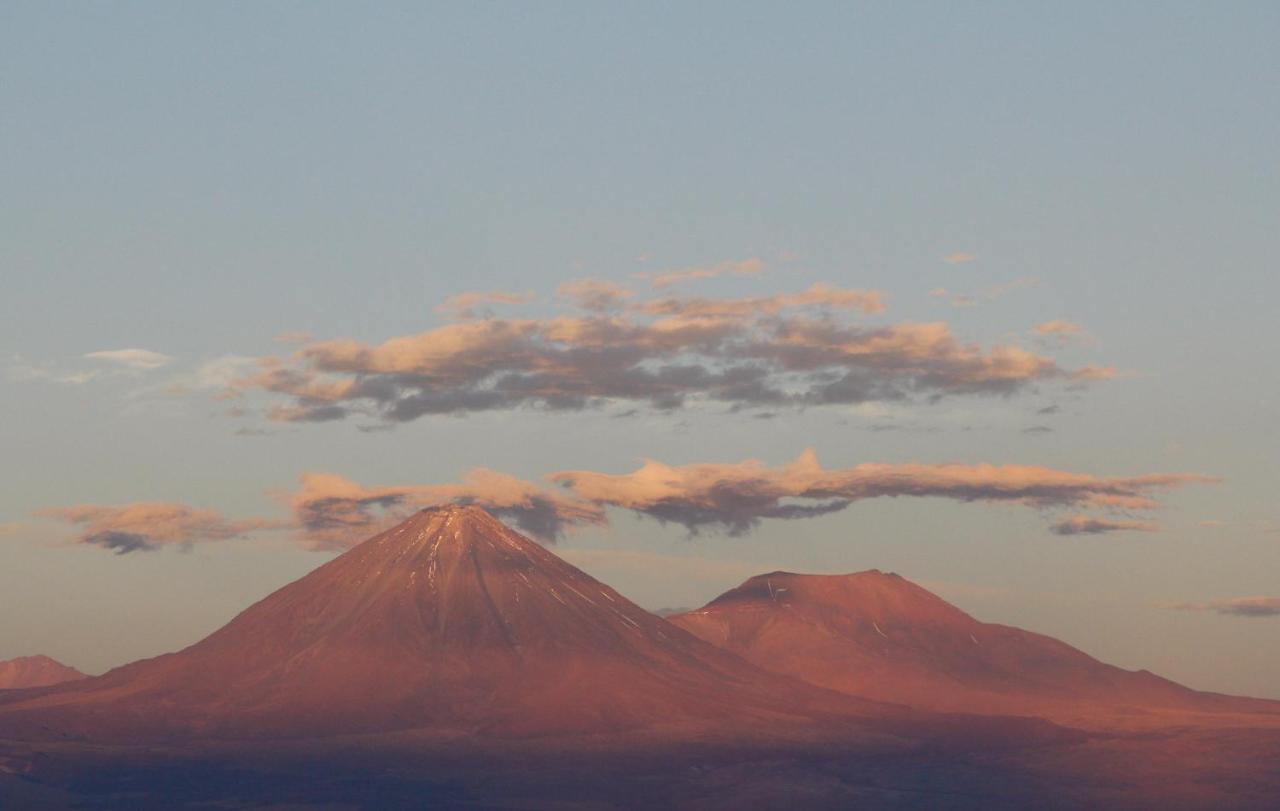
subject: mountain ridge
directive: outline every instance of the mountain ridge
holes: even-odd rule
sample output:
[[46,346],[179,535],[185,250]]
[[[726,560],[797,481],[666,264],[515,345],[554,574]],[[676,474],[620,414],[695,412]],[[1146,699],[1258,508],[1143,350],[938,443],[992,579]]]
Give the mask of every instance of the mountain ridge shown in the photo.
[[449,506],[421,511],[252,605],[214,633],[181,651],[126,665],[94,678],[0,701],[0,733],[45,734],[92,740],[147,740],[323,736],[427,728],[493,736],[557,735],[642,728],[659,724],[719,724],[785,719],[819,725],[834,717],[882,717],[896,710],[827,691],[760,669],[656,617],[474,506]]
[[935,711],[1013,714],[1057,718],[1076,714],[1086,705],[1206,712],[1280,712],[1280,702],[1195,691],[1146,671],[1129,671],[1107,664],[1052,637],[1006,625],[984,623],[902,576],[873,569],[844,575],[810,575],[779,571],[754,576],[695,610],[669,617],[671,622],[762,667],[851,695]]

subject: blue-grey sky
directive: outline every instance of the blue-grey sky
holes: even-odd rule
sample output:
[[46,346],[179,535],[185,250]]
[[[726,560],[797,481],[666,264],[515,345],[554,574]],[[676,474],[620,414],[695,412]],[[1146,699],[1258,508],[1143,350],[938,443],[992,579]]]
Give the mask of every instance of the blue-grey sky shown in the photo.
[[[649,608],[700,604],[759,570],[897,570],[980,617],[1050,633],[1120,666],[1147,668],[1197,687],[1280,697],[1280,617],[1231,614],[1232,599],[1280,596],[1279,377],[1277,370],[1280,228],[1280,8],[1273,3],[669,4],[8,4],[0,8],[0,608],[0,658],[42,652],[92,672],[191,643],[248,604],[335,554],[300,541],[286,503],[304,472],[328,472],[370,489],[450,484],[483,467],[577,498],[544,475],[565,470],[630,474],[648,457],[672,466],[757,460],[778,467],[815,448],[824,470],[870,463],[1034,466],[1104,478],[1187,472],[1222,479],[1159,490],[1158,509],[1105,517],[1155,528],[1061,535],[1050,529],[1080,510],[958,497],[869,498],[817,518],[764,520],[744,535],[660,523],[622,505],[560,539],[556,549]],[[536,401],[393,421],[366,397],[348,418],[312,423],[268,419],[297,400],[247,384],[221,399],[267,355],[294,371],[315,371],[289,353],[342,337],[366,347],[451,324],[440,304],[469,290],[533,294],[531,303],[491,306],[498,320],[574,317],[556,288],[585,277],[627,287],[635,303],[672,295],[722,300],[797,294],[815,285],[882,293],[884,307],[821,313],[868,330],[937,321],[965,348],[1020,347],[1064,371],[998,391],[921,386],[908,398],[763,406],[692,397],[678,409],[626,397],[564,409]],[[114,554],[52,508],[141,502],[193,505],[223,517],[169,548]],[[654,289],[653,273],[749,268]],[[1072,380],[1068,373],[1091,366],[1116,370],[1110,380]],[[1033,332],[1052,320],[1078,325],[1079,334]],[[314,337],[291,345],[274,339],[294,331]]]

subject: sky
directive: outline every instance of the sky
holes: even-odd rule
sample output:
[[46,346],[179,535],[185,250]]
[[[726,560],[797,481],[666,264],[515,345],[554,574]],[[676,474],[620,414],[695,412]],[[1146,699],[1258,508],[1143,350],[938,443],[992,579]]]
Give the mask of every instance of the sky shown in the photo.
[[1273,3],[521,4],[7,4],[0,6],[0,502],[0,659],[43,652],[91,673],[186,646],[409,509],[457,498],[482,503],[649,609],[697,606],[760,571],[898,571],[980,618],[1050,634],[1116,665],[1151,670],[1198,688],[1280,698],[1280,445],[1276,258],[1280,247],[1280,9]]

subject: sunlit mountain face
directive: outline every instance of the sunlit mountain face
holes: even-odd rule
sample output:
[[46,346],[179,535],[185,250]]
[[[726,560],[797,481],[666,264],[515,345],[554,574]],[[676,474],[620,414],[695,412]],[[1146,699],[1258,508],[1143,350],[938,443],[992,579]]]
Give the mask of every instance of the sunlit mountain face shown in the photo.
[[[900,576],[873,571],[839,576],[774,572],[754,577],[699,609],[664,619],[639,607],[474,505],[421,510],[246,609],[226,626],[183,651],[123,666],[99,677],[0,692],[0,786],[14,800],[53,803],[67,791],[110,807],[146,796],[167,803],[329,802],[334,795],[387,807],[520,804],[545,808],[571,794],[588,807],[624,792],[644,805],[766,807],[794,791],[809,791],[818,808],[857,802],[884,803],[901,791],[938,799],[969,783],[999,786],[972,795],[984,807],[1021,807],[1047,791],[1062,791],[1063,802],[1180,801],[1187,786],[1161,771],[1118,783],[1105,754],[1161,758],[1172,769],[1212,737],[1223,753],[1194,764],[1199,794],[1252,804],[1274,787],[1264,779],[1245,792],[1213,784],[1227,764],[1240,769],[1242,748],[1280,746],[1280,704],[1197,692],[1155,676],[1107,666],[1056,640],[1010,627],[983,624]],[[371,758],[382,776],[368,783]],[[1179,729],[1151,737],[1151,726]]]
[[656,617],[474,506],[425,509],[248,608],[225,627],[184,651],[131,664],[98,677],[35,694],[15,694],[0,704],[0,730],[43,738],[118,741],[297,738],[424,729],[487,738],[599,733],[690,725],[728,731],[755,721],[821,726],[829,717],[893,716],[895,708],[859,701],[762,670]]
[[698,609],[667,617],[671,622],[762,667],[851,695],[946,712],[1028,715],[1088,725],[1168,723],[1186,713],[1272,715],[1280,711],[1280,702],[1193,691],[1147,671],[1128,671],[1104,663],[1054,638],[1008,626],[981,622],[901,576],[874,570],[845,575],[809,575],[778,571],[754,577]]

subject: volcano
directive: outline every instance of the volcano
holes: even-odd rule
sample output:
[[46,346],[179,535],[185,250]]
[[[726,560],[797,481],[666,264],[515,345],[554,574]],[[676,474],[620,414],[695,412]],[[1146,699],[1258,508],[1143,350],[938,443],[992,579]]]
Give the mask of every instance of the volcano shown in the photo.
[[1074,721],[1094,710],[1134,708],[1211,713],[1280,713],[1280,703],[1195,691],[1145,671],[1128,671],[1099,661],[1054,638],[1008,626],[981,622],[901,576],[874,570],[845,575],[811,575],[777,572],[753,577],[699,609],[671,616],[667,619],[703,639],[739,655],[761,667],[852,695],[934,711],[1028,715]]
[[76,669],[63,664],[47,656],[36,655],[34,656],[20,657],[0,662],[0,689],[40,687],[86,678],[85,674]]
[[251,606],[220,630],[185,650],[120,667],[101,676],[0,700],[0,737],[52,737],[99,741],[291,738],[418,729],[446,730],[486,736],[529,736],[586,733],[714,722],[719,730],[744,722],[883,714],[885,709],[761,670],[648,612],[472,505],[427,509],[363,543]]

